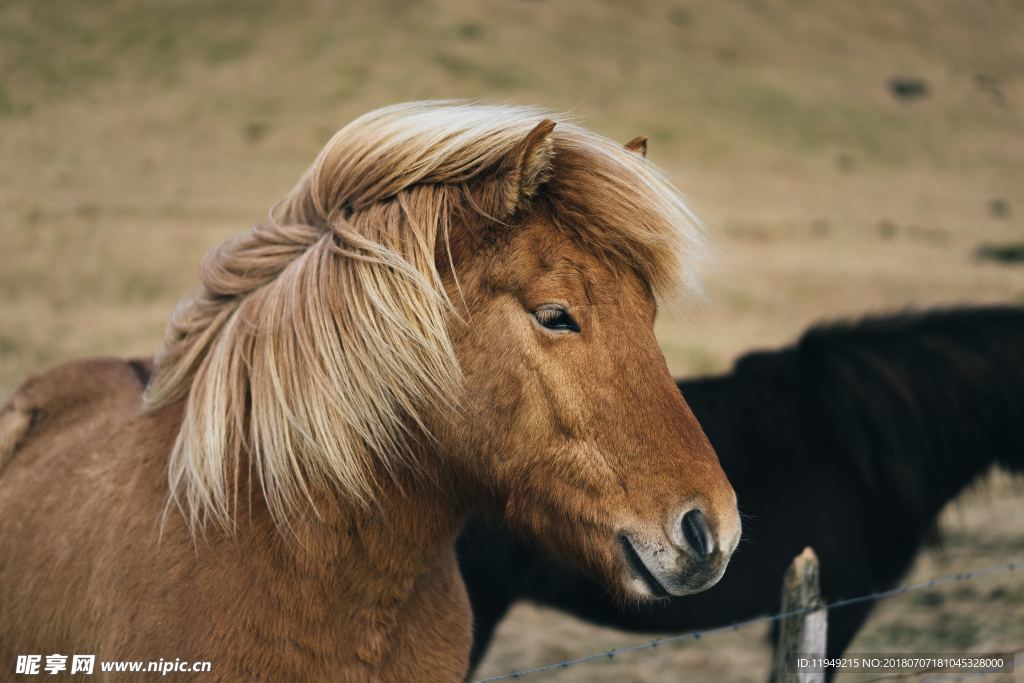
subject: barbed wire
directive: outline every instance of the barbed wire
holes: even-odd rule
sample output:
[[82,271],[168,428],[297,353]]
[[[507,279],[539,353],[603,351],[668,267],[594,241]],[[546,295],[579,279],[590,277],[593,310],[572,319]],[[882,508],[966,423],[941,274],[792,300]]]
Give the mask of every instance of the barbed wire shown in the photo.
[[530,675],[565,669],[592,661],[611,660],[623,654],[658,648],[662,645],[690,640],[699,640],[706,636],[735,631],[758,624],[770,623],[823,610],[831,610],[865,602],[878,601],[917,591],[928,590],[947,584],[975,579],[980,577],[1012,572],[1024,567],[1024,562],[1016,561],[960,573],[938,577],[922,582],[844,599],[821,605],[761,616],[742,621],[698,631],[693,631],[663,637],[641,643],[615,648],[542,666],[520,670],[476,680],[475,683],[488,683],[521,678]]

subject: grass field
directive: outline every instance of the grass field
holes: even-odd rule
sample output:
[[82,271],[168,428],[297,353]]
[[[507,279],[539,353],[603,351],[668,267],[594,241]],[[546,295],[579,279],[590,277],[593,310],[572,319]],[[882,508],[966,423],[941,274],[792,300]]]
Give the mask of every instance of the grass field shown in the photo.
[[[975,257],[980,246],[1012,248],[1024,243],[1024,4],[1012,0],[868,2],[774,0],[657,2],[521,0],[497,2],[391,0],[377,3],[248,2],[243,9],[224,1],[54,3],[0,0],[0,393],[9,394],[26,375],[63,360],[87,355],[153,353],[174,303],[194,285],[198,261],[209,246],[261,219],[271,204],[291,186],[334,130],[357,114],[389,102],[430,97],[467,97],[535,104],[572,112],[590,127],[621,140],[648,134],[652,160],[668,169],[705,218],[719,250],[708,274],[708,301],[685,309],[664,311],[657,329],[670,365],[678,374],[721,370],[745,349],[788,342],[813,320],[914,306],[970,302],[1024,302],[1024,266]],[[869,650],[1024,648],[1024,588],[1019,577],[989,581],[936,597],[900,599],[879,609],[854,649]],[[945,548],[922,557],[912,578],[1021,557],[1024,550],[1024,504],[1020,486],[1000,478],[947,513]],[[762,632],[754,630],[629,660],[575,669],[541,679],[562,681],[763,680],[768,656]],[[601,630],[525,605],[506,623],[483,674],[634,642],[637,636]],[[927,91],[921,98],[895,98],[887,84],[895,77],[924,79]]]

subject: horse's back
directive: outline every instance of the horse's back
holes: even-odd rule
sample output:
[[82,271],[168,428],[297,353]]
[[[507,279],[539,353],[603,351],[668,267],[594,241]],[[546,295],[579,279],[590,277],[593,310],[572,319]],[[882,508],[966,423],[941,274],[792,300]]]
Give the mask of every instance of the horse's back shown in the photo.
[[110,426],[112,422],[139,410],[145,379],[150,370],[150,361],[101,358],[69,362],[39,374],[25,381],[0,411],[0,479],[8,467],[32,465],[23,457],[36,451],[43,442],[51,446],[56,442],[70,445]]
[[[113,503],[118,494],[117,478],[110,476],[120,452],[111,446],[113,436],[140,413],[143,385],[140,378],[147,366],[117,359],[90,359],[61,365],[28,379],[0,410],[0,604],[4,605],[0,634],[0,654],[9,654],[18,647],[57,647],[69,645],[70,637],[62,628],[60,633],[47,632],[47,626],[61,622],[61,607],[86,601],[95,559],[89,551],[102,545],[103,526],[90,522],[90,510]],[[63,581],[51,580],[59,574]]]

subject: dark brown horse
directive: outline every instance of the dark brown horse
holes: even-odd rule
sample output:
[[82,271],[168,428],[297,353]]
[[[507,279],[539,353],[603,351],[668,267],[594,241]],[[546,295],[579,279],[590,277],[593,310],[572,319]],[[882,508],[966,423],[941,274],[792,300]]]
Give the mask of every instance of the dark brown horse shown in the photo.
[[693,276],[680,262],[699,248],[699,230],[677,192],[642,157],[592,133],[523,108],[422,102],[374,111],[340,130],[266,224],[216,248],[203,267],[201,291],[176,313],[143,404],[131,367],[117,361],[65,365],[27,382],[0,414],[0,665],[9,671],[19,653],[95,653],[100,660],[209,660],[211,681],[459,681],[467,671],[471,619],[453,545],[466,516],[486,511],[632,600],[697,592],[718,581],[740,536],[735,496],[699,426],[673,384],[653,333],[656,295]]
[[[895,586],[929,536],[942,507],[994,466],[1024,473],[1024,308],[992,307],[868,318],[858,323],[815,327],[793,347],[745,355],[728,374],[677,383],[715,447],[740,498],[745,516],[745,539],[722,583],[706,593],[647,606],[622,608],[598,584],[541,558],[505,532],[476,523],[460,538],[459,553],[475,614],[474,663],[482,657],[497,624],[515,600],[530,599],[598,623],[641,632],[672,632],[716,626],[778,611],[782,572],[803,546],[812,545],[821,559],[824,596],[833,601]],[[828,655],[841,656],[873,607],[867,603],[834,610],[828,617]]]

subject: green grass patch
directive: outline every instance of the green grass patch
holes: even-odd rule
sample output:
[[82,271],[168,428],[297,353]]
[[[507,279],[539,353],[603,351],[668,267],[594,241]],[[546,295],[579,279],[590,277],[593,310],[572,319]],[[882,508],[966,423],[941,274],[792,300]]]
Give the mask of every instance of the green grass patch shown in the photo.
[[996,244],[979,246],[976,251],[976,256],[979,260],[986,261],[990,261],[1002,264],[1013,265],[1024,263],[1024,243],[1010,243],[1006,244]]

